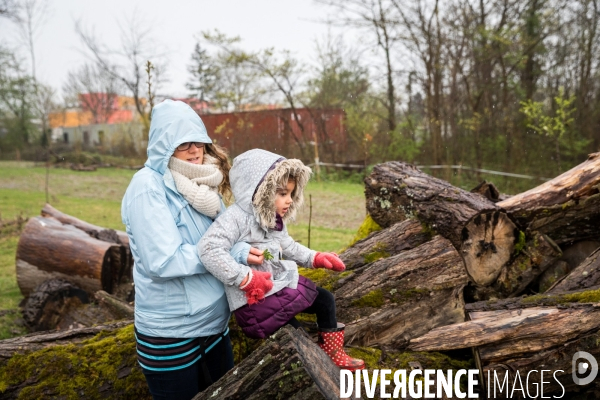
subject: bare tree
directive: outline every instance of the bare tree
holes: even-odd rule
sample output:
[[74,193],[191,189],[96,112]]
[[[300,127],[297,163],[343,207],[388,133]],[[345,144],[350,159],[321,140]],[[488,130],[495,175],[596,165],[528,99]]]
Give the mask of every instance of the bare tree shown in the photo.
[[117,109],[117,100],[120,89],[120,81],[116,78],[114,73],[110,73],[98,65],[92,64],[85,64],[83,67],[69,72],[66,83],[63,88],[63,92],[66,98],[74,99],[92,114],[94,124],[107,122]]
[[17,15],[18,11],[18,3],[14,0],[0,0],[0,16],[5,17],[11,19],[15,17]]
[[36,68],[36,63],[35,40],[46,22],[50,11],[48,0],[23,0],[16,9],[17,11],[13,14],[12,19],[17,25],[20,38],[27,49],[29,53],[31,65],[31,75],[35,82],[37,81]]
[[336,16],[329,22],[337,26],[351,26],[370,33],[374,38],[376,44],[383,54],[384,59],[386,98],[382,101],[387,111],[387,127],[390,132],[396,130],[397,120],[396,110],[398,100],[397,96],[395,78],[398,72],[393,66],[397,42],[399,38],[396,31],[398,24],[398,18],[393,2],[389,0],[316,0],[320,3],[336,8]]
[[145,69],[147,61],[151,60],[154,68],[153,85],[154,95],[162,82],[166,64],[163,53],[157,49],[156,41],[152,40],[150,27],[139,19],[138,15],[132,18],[120,26],[121,34],[121,43],[119,49],[112,49],[102,45],[93,32],[85,29],[80,21],[76,22],[75,29],[86,48],[90,57],[94,60],[98,68],[122,83],[127,92],[133,99],[136,110],[145,128],[143,139],[147,141],[150,121],[150,109],[148,101],[145,97],[147,76]]

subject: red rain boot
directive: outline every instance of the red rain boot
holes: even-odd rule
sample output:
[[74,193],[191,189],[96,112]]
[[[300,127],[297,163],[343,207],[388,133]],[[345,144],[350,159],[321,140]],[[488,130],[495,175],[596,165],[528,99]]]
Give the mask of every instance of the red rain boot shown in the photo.
[[331,329],[320,329],[318,333],[318,343],[321,349],[333,360],[336,365],[342,369],[353,371],[357,370],[361,370],[365,368],[364,360],[353,358],[347,355],[344,350],[344,331],[345,325],[338,322],[338,327]]

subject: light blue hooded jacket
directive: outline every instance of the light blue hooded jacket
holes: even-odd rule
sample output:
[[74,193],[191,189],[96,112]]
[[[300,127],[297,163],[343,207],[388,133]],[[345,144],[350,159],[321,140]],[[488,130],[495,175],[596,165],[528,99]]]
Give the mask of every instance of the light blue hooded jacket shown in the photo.
[[[122,220],[126,227],[134,262],[133,276],[135,284],[135,326],[142,334],[158,337],[184,338],[208,336],[222,332],[226,329],[230,315],[223,284],[208,272],[200,260],[196,249],[196,245],[213,221],[208,217],[197,212],[177,191],[171,172],[167,167],[170,158],[179,144],[186,142],[212,143],[200,118],[186,103],[167,100],[154,107],[149,135],[148,156],[145,167],[134,175],[122,201]],[[249,244],[241,243],[232,249],[231,254],[238,262],[245,263],[250,249]]]

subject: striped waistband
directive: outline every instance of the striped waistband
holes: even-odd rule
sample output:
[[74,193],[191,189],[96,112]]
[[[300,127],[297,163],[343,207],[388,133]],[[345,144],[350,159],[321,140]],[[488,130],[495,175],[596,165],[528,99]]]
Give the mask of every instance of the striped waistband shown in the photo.
[[153,337],[142,334],[134,327],[138,360],[139,364],[145,369],[153,371],[171,371],[185,368],[193,364],[220,342],[229,332],[229,327],[222,333],[207,337],[193,338],[171,338]]

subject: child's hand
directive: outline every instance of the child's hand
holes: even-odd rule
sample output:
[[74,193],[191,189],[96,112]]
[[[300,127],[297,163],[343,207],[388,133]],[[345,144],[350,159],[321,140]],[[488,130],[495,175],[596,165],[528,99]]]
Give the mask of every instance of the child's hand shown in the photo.
[[251,277],[247,283],[242,287],[239,288],[246,292],[246,296],[248,304],[251,305],[256,304],[260,300],[264,299],[266,293],[268,293],[273,287],[273,283],[270,278],[271,278],[271,273],[253,270],[250,272],[252,273]]
[[313,263],[313,268],[322,268],[331,269],[338,272],[344,271],[346,267],[345,266],[342,260],[338,257],[336,253],[327,253],[317,252],[314,258]]
[[264,259],[263,251],[257,248],[251,246],[250,251],[247,260],[248,265],[260,265],[263,263]]

